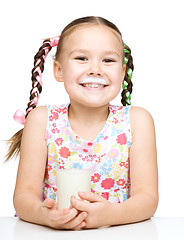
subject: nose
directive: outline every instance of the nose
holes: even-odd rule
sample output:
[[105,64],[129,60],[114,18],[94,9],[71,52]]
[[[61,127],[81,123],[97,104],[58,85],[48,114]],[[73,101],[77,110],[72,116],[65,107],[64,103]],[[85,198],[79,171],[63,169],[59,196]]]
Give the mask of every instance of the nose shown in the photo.
[[101,68],[100,63],[96,61],[92,61],[94,62],[91,62],[88,72],[89,77],[90,76],[94,76],[92,75],[97,76],[102,76],[103,74]]

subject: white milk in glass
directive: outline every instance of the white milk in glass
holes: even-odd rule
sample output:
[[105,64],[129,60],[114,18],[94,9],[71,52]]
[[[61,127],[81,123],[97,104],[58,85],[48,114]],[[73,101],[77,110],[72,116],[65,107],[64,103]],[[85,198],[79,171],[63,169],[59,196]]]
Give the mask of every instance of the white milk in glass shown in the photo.
[[73,195],[77,198],[79,198],[78,193],[79,192],[90,192],[91,190],[91,170],[89,169],[59,169],[61,170],[57,170],[57,197],[58,209],[67,208],[69,208],[71,204],[70,203],[71,196]]

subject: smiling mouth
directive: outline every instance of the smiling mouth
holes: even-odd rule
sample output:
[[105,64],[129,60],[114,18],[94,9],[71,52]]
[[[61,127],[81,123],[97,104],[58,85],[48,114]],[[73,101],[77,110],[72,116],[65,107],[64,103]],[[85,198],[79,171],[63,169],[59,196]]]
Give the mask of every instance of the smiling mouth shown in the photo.
[[95,76],[91,77],[87,77],[81,80],[79,84],[81,84],[79,85],[85,88],[100,89],[107,87],[109,83],[108,84],[108,80],[103,78],[98,77],[94,77]]
[[101,84],[95,83],[82,83],[84,84],[81,83],[80,85],[87,88],[104,88],[108,86],[108,85]]

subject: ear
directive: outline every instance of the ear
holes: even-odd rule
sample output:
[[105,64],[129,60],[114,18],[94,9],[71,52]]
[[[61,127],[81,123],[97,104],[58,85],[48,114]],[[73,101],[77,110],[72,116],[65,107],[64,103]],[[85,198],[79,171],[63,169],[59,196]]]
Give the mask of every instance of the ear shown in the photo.
[[123,64],[122,70],[122,74],[121,81],[123,83],[126,71],[126,64]]
[[54,61],[53,68],[54,76],[57,82],[58,81],[59,82],[63,82],[63,75],[61,65],[58,61]]

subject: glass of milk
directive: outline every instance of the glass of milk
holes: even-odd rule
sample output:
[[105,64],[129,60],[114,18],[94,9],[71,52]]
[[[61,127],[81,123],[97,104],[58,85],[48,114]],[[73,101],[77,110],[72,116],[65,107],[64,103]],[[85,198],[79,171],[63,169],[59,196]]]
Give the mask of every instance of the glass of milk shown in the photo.
[[78,192],[91,192],[91,170],[89,169],[60,169],[58,170],[57,171],[57,197],[58,209],[67,208],[69,208],[71,204],[70,201],[72,195],[79,199]]

